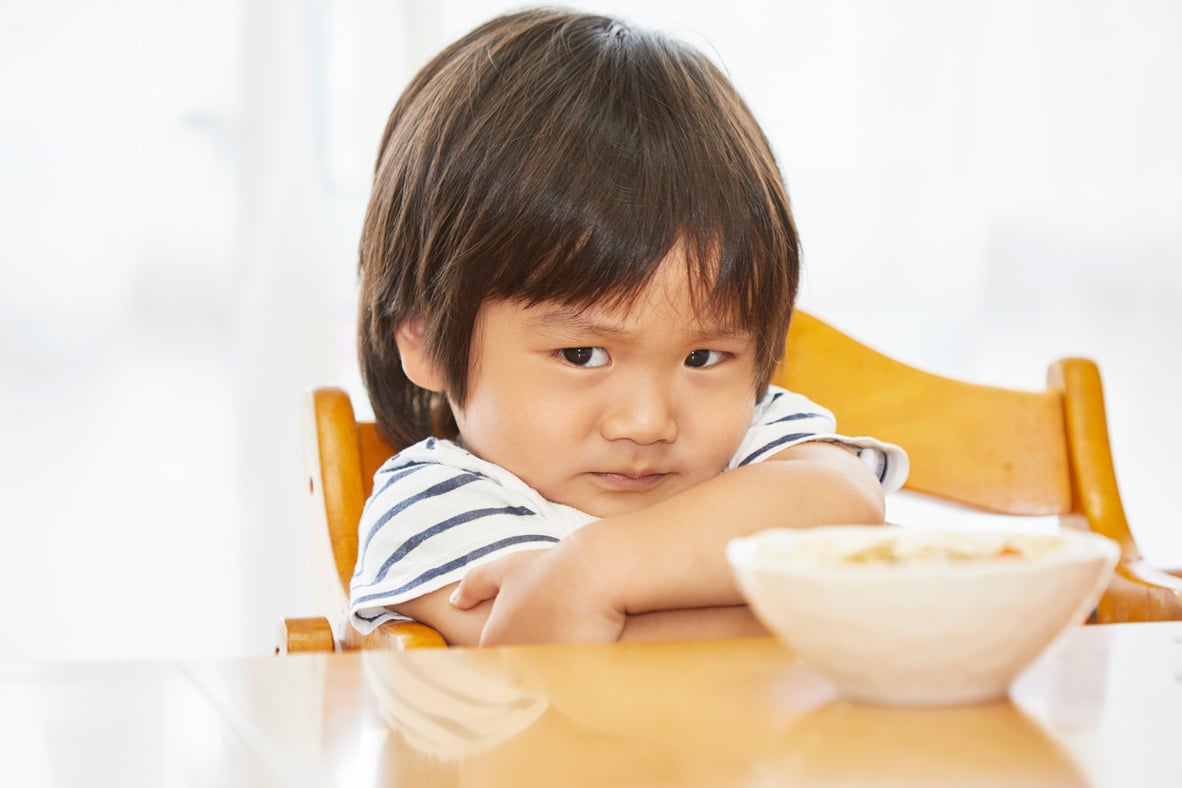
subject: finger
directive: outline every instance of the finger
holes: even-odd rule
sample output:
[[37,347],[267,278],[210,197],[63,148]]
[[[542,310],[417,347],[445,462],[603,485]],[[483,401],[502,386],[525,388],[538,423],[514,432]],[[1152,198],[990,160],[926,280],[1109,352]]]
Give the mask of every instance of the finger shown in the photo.
[[483,565],[468,570],[449,598],[450,603],[455,607],[462,610],[470,609],[487,600],[494,598],[500,590],[500,573],[491,570],[492,565]]
[[546,548],[540,548],[511,553],[484,564],[468,568],[463,578],[449,599],[454,606],[460,609],[469,609],[485,601],[495,598],[508,578],[516,576],[532,563],[536,557],[544,552]]

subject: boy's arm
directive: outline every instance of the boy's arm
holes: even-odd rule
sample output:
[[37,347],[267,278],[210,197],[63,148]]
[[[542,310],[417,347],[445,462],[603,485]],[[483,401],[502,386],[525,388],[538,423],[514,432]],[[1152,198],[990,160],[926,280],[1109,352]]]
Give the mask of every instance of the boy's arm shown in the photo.
[[[682,639],[711,639],[767,635],[766,631],[745,606],[732,606],[695,609],[667,610],[628,616],[617,638],[622,641],[652,641]],[[400,612],[434,628],[453,646],[473,646],[481,643],[481,635],[493,606],[493,600],[487,600],[468,610],[461,610],[449,603],[449,597],[458,584],[451,585],[396,606]],[[590,639],[598,639],[592,631]]]
[[440,633],[449,645],[458,646],[479,645],[481,634],[492,608],[493,600],[486,600],[469,609],[459,610],[449,602],[449,598],[459,583],[453,583],[447,586],[394,606],[395,610],[433,628]]
[[622,641],[646,641],[699,640],[765,636],[769,634],[746,605],[735,606],[663,610],[629,616],[618,639]]
[[473,569],[463,580],[454,603],[462,608],[497,597],[482,636],[482,643],[617,639],[629,615],[694,608],[724,608],[743,604],[724,553],[728,540],[771,527],[809,527],[826,524],[882,524],[884,515],[882,486],[862,461],[850,451],[833,443],[811,442],[793,446],[769,460],[731,470],[642,511],[589,523],[551,549],[514,562],[496,562]]
[[676,608],[745,604],[724,553],[729,540],[772,527],[805,528],[830,524],[883,524],[885,514],[883,490],[873,472],[850,450],[829,442],[810,442],[791,447],[767,461],[741,467],[711,479],[661,503],[633,515],[594,522],[574,533],[572,547],[580,550],[604,573],[609,595],[629,613]]

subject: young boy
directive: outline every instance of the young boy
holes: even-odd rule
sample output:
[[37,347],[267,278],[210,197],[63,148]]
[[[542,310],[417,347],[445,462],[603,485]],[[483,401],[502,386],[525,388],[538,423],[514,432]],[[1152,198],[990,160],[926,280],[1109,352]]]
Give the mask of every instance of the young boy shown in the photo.
[[768,385],[781,353],[798,281],[799,247],[782,178],[766,139],[734,88],[706,57],[682,44],[604,17],[539,9],[494,19],[448,47],[414,78],[389,116],[361,243],[360,359],[377,423],[401,451],[379,470],[361,522],[351,605],[354,626],[364,633],[386,620],[408,616],[433,626],[452,644],[709,637],[762,633],[734,585],[723,551],[727,540],[766,528],[883,522],[883,494],[902,485],[907,457],[895,446],[837,435],[831,413],[797,395]]

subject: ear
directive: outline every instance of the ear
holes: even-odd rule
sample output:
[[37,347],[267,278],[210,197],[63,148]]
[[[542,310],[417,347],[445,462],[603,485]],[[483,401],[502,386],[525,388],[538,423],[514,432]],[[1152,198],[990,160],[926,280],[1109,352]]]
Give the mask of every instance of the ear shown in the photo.
[[425,318],[415,317],[402,321],[395,330],[395,337],[401,360],[404,373],[410,381],[421,388],[435,392],[441,392],[445,390],[444,379],[438,365],[425,348]]

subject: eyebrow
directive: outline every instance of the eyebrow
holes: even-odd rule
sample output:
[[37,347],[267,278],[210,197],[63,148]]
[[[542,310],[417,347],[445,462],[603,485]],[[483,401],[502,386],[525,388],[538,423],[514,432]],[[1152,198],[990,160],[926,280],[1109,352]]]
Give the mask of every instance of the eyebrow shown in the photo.
[[[625,337],[632,332],[618,326],[614,321],[599,319],[581,310],[570,308],[555,307],[525,318],[525,324],[528,329],[544,333],[554,334],[577,333],[595,337],[612,338]],[[703,341],[747,339],[752,336],[752,331],[736,325],[720,324],[707,324],[699,322],[697,337]]]
[[545,333],[577,333],[608,337],[622,336],[628,333],[613,322],[594,318],[581,311],[561,308],[552,308],[526,318],[525,323],[527,328]]

